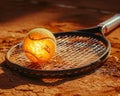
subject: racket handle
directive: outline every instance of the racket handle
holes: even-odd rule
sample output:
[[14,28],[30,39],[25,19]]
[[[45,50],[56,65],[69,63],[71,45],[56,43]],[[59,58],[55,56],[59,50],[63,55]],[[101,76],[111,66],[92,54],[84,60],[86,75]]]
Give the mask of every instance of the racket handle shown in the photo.
[[120,25],[120,14],[117,14],[115,15],[109,19],[99,24],[100,25],[97,25],[102,27],[102,32],[106,33],[112,31],[112,30]]

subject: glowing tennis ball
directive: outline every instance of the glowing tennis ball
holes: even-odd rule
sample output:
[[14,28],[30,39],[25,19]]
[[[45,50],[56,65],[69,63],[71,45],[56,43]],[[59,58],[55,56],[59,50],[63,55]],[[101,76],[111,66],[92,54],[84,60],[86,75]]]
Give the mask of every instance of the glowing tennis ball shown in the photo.
[[47,62],[54,54],[56,49],[56,40],[54,36],[49,30],[42,28],[38,28],[31,30],[24,39],[23,42],[23,49],[27,58],[34,63],[39,64],[43,64]]

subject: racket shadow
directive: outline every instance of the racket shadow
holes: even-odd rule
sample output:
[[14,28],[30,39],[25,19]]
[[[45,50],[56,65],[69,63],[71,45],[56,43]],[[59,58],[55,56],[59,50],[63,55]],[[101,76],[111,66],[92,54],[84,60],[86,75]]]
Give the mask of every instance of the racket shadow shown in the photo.
[[26,85],[31,84],[43,86],[55,86],[65,83],[65,82],[74,80],[80,78],[84,77],[90,74],[95,72],[101,65],[100,63],[100,66],[94,69],[92,69],[81,74],[76,74],[68,76],[57,77],[51,78],[53,77],[49,78],[50,77],[46,78],[43,77],[39,78],[35,78],[29,77],[24,74],[19,73],[13,70],[9,70],[8,67],[7,69],[5,65],[6,61],[5,61],[0,64],[0,65],[2,69],[1,70],[3,71],[1,75],[0,73],[0,89],[9,89],[22,85]]

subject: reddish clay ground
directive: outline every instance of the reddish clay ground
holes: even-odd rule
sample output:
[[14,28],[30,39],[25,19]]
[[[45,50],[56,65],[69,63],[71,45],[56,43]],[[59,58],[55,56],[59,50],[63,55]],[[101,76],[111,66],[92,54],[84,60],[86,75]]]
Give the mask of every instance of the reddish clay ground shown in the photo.
[[107,37],[110,42],[112,47],[111,49],[111,53],[108,59],[103,65],[103,66],[94,72],[90,74],[83,76],[69,77],[61,79],[34,79],[25,77],[20,75],[15,72],[11,72],[7,67],[2,66],[5,59],[5,55],[9,48],[22,41],[27,32],[31,29],[38,27],[43,27],[48,29],[53,32],[66,31],[71,31],[94,26],[103,21],[107,19],[113,15],[120,12],[119,1],[119,0],[112,1],[108,0],[103,1],[91,0],[93,1],[79,0],[73,0],[69,1],[65,0],[63,1],[59,0],[54,1],[46,0],[27,0],[29,1],[23,0],[2,0],[4,1],[0,1],[0,31],[1,29],[0,36],[0,61],[1,65],[0,70],[0,96],[119,96],[120,94],[120,27],[117,28],[107,35]]

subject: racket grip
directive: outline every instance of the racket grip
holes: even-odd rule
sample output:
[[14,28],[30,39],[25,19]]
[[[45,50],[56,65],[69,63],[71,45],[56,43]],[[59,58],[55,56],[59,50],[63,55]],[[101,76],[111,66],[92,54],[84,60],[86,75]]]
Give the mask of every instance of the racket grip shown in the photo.
[[117,14],[115,15],[109,19],[99,24],[100,25],[97,25],[102,27],[102,32],[106,33],[111,31],[120,25],[120,14]]

